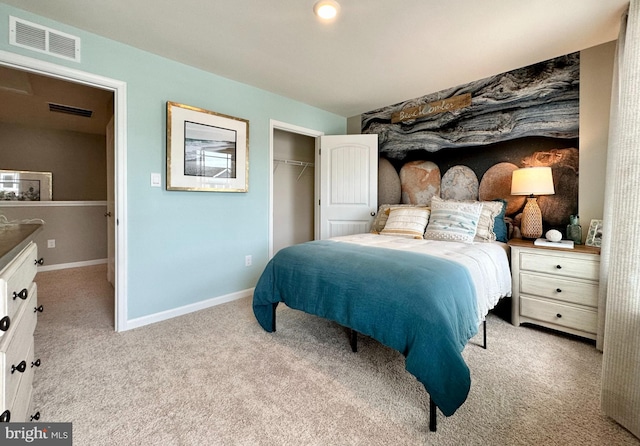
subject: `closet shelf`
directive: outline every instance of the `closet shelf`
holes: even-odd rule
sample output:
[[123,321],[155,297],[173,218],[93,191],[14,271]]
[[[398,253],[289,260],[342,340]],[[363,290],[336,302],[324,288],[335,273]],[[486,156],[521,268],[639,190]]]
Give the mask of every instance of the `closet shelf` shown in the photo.
[[274,174],[279,164],[283,164],[304,167],[298,176],[296,181],[300,179],[305,170],[309,167],[314,167],[314,162],[308,162],[296,160],[286,159],[274,159],[275,165],[274,170]]

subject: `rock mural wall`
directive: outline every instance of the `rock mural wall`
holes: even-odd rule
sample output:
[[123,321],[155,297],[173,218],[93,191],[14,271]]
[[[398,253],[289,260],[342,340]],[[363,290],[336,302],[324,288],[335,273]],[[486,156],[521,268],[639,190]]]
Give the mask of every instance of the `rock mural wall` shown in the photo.
[[562,229],[568,222],[569,215],[577,213],[578,181],[579,93],[579,52],[544,62],[362,114],[362,133],[377,133],[379,137],[380,167],[379,184],[379,204],[395,204],[399,203],[429,205],[432,196],[458,200],[489,200],[500,198],[507,200],[507,216],[518,226],[520,213],[526,201],[525,196],[510,196],[512,170],[529,166],[552,166],[556,194],[538,197],[545,227]]

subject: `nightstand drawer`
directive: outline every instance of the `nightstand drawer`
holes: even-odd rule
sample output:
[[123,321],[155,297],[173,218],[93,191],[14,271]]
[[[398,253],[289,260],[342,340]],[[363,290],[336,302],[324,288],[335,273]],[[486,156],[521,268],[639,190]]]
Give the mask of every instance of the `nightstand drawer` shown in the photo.
[[546,275],[540,275],[529,273],[520,273],[520,292],[524,294],[530,294],[545,297],[567,302],[593,307],[597,307],[598,303],[598,285],[592,282],[580,281],[573,279],[567,279]]
[[520,269],[524,270],[569,277],[573,277],[591,280],[599,280],[599,261],[589,259],[558,255],[549,255],[549,253],[537,254],[526,252],[520,253]]
[[580,308],[530,297],[520,295],[520,311],[522,316],[586,332],[595,334],[597,331],[597,311]]

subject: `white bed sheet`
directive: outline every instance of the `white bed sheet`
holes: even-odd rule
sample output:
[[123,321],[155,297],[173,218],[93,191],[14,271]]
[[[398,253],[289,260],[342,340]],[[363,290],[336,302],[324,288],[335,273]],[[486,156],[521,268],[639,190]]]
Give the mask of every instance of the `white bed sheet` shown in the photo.
[[498,302],[503,297],[511,296],[511,286],[512,282],[508,258],[509,248],[505,243],[497,242],[479,242],[469,243],[415,239],[369,233],[335,237],[330,240],[374,247],[378,247],[426,254],[443,258],[456,262],[466,267],[470,274],[476,289],[477,303],[478,324],[485,320],[486,315]]

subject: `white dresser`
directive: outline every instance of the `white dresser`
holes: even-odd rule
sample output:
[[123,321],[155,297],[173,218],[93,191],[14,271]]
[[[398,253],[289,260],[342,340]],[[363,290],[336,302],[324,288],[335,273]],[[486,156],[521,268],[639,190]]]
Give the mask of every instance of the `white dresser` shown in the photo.
[[520,240],[510,240],[513,288],[512,307],[512,323],[517,326],[523,323],[530,323],[596,340],[598,322],[598,294],[600,261],[599,248],[577,245],[573,249],[553,248],[535,246],[532,241]]
[[31,407],[34,370],[40,365],[40,361],[34,357],[34,333],[38,314],[42,309],[37,302],[37,287],[34,280],[38,263],[43,261],[38,259],[36,244],[31,241],[33,232],[10,249],[15,237],[19,238],[28,232],[10,231],[5,228],[0,228],[0,240],[6,252],[0,265],[0,422],[25,422],[37,420],[39,416]]

